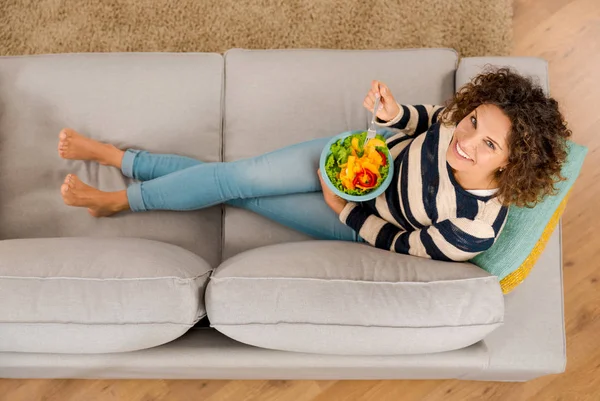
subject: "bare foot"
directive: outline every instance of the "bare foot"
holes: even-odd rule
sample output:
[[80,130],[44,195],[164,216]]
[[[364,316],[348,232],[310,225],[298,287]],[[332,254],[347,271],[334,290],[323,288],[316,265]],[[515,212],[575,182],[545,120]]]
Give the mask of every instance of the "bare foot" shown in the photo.
[[61,193],[65,204],[78,207],[87,207],[90,214],[95,217],[106,217],[129,208],[126,195],[126,191],[112,192],[104,192],[85,184],[75,175],[67,175],[61,188]]
[[69,128],[64,128],[59,134],[58,152],[60,156],[65,159],[76,160],[88,160],[95,161],[104,165],[109,165],[120,168],[121,166],[121,161],[124,152],[112,145],[99,142],[84,136]]

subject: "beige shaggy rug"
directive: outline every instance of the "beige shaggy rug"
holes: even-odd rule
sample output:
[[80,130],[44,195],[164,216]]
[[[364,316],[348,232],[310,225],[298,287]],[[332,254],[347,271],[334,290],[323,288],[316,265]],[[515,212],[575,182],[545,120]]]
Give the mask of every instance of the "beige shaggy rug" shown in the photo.
[[0,55],[15,55],[72,52],[119,52],[142,51],[193,52],[223,52],[231,48],[263,49],[288,48],[374,49],[431,47],[448,47],[456,49],[461,56],[506,55],[510,53],[512,42],[512,0],[222,0],[0,0]]

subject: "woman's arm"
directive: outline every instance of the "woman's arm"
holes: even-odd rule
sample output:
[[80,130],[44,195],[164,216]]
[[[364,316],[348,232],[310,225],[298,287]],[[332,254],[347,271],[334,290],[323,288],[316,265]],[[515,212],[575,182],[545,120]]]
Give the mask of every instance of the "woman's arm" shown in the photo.
[[407,232],[377,216],[371,211],[354,202],[349,202],[340,213],[340,221],[352,228],[371,245],[378,248],[400,253],[446,261],[466,261],[491,247],[495,240],[495,233],[491,225],[480,220],[472,220],[465,218],[448,219],[418,230]]
[[384,83],[374,80],[371,84],[371,88],[367,94],[363,103],[364,107],[372,113],[376,98],[379,97],[381,101],[381,105],[376,114],[377,118],[376,121],[378,125],[399,129],[409,136],[419,135],[427,131],[429,127],[438,121],[438,116],[445,106],[433,105],[400,105],[395,99],[390,89]]

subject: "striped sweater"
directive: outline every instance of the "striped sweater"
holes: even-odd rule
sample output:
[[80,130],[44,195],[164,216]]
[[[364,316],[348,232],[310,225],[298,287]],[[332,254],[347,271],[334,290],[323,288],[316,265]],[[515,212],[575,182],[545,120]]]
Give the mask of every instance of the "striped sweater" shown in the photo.
[[446,159],[446,153],[452,138],[454,128],[438,123],[438,116],[444,107],[425,105],[409,106],[401,105],[401,111],[396,118],[385,125],[401,131],[386,141],[394,160],[392,183],[384,193],[372,201],[359,203],[349,202],[339,216],[341,221],[353,229],[366,241],[375,247],[400,253],[440,260],[465,261],[486,250],[492,245],[504,226],[508,211],[495,196],[477,196],[466,191],[458,184]]

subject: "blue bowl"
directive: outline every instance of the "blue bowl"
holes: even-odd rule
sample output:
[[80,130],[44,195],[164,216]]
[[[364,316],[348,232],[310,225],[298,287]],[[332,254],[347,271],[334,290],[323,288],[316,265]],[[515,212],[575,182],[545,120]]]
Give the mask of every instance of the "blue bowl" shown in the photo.
[[393,176],[393,160],[391,154],[387,151],[387,159],[390,170],[386,178],[380,186],[375,190],[364,195],[359,196],[346,194],[333,185],[325,169],[325,164],[329,155],[331,154],[330,149],[332,144],[339,140],[351,135],[358,134],[365,132],[364,130],[358,130],[356,131],[348,131],[335,136],[328,142],[321,153],[320,162],[320,169],[323,180],[329,189],[333,191],[335,194],[348,201],[358,202],[362,202],[374,199],[383,193],[390,186]]

